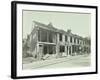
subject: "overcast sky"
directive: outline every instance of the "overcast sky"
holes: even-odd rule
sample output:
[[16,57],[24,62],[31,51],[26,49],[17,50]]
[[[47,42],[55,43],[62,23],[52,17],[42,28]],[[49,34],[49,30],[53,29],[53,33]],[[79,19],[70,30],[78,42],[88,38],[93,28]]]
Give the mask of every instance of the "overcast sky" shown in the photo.
[[50,12],[44,11],[30,11],[24,10],[23,13],[23,38],[26,38],[27,34],[30,34],[31,30],[35,27],[31,25],[34,25],[33,21],[37,21],[45,24],[49,24],[51,22],[55,28],[62,29],[65,31],[67,31],[69,29],[73,30],[72,31],[72,33],[77,34],[81,36],[86,37],[91,35],[91,14],[75,13],[65,12],[67,13],[63,12],[52,12],[48,11]]

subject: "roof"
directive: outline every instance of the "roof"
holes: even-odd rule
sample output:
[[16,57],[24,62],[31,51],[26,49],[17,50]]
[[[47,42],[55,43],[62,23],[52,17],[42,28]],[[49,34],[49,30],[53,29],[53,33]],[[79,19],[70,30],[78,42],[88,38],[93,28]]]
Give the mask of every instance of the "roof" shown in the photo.
[[40,25],[38,27],[42,28],[56,32],[61,33],[63,34],[72,36],[77,37],[81,39],[83,38],[83,37],[76,34],[71,33],[71,30],[70,32],[68,31],[63,31],[65,30],[55,28],[52,24],[52,23],[47,24],[47,25],[36,21],[32,21],[37,25]]
[[38,27],[42,28],[56,32],[57,32],[58,29],[54,28],[52,24],[53,23],[49,23],[48,25],[35,21],[33,21],[36,25],[40,25]]

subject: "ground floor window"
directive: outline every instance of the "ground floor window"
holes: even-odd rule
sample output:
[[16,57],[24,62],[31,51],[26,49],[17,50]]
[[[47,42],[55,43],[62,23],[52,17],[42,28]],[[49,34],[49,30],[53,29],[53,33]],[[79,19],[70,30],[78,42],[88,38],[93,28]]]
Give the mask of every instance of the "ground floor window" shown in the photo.
[[51,45],[44,45],[43,47],[43,51],[44,55],[47,54],[56,54],[56,52],[55,48],[56,50],[55,46]]
[[65,46],[60,46],[60,52],[65,52]]

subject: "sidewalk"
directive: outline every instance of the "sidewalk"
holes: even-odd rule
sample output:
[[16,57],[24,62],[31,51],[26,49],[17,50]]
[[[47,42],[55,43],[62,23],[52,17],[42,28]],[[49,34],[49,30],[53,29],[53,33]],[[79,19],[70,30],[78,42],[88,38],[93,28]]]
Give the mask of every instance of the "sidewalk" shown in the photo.
[[88,56],[86,55],[79,55],[75,56],[71,56],[59,58],[47,60],[43,60],[30,63],[26,64],[23,64],[23,69],[34,69],[43,67],[51,65],[56,64],[63,62],[64,62],[75,59],[79,58],[77,59]]

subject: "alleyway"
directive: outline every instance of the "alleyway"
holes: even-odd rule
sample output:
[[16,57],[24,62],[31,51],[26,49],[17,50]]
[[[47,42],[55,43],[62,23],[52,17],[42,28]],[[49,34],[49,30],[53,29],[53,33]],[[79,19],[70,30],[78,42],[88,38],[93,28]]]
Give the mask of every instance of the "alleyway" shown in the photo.
[[55,59],[47,60],[38,61],[26,64],[23,64],[23,69],[41,69],[54,68],[60,68],[73,67],[81,67],[90,66],[91,62],[90,63],[91,58],[90,60],[90,55],[80,55],[76,56],[72,56]]

